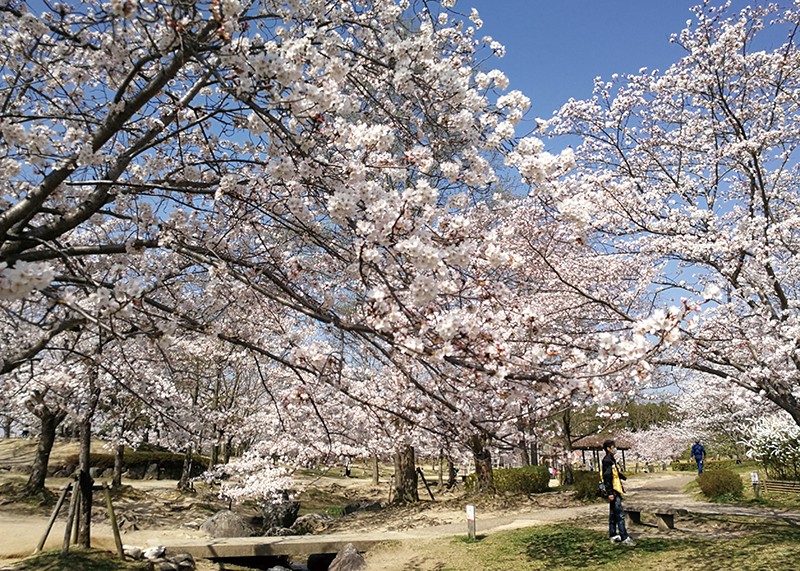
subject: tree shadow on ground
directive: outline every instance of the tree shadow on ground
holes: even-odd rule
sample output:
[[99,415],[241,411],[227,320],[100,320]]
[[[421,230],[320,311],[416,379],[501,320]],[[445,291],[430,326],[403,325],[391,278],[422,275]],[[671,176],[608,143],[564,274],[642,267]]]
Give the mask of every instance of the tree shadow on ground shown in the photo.
[[634,548],[611,543],[603,533],[595,531],[566,526],[557,527],[539,528],[523,540],[528,558],[544,564],[544,568],[556,570],[561,569],[575,569],[617,561],[624,561],[630,558],[634,549],[640,553],[656,553],[674,550],[674,542],[656,538],[640,543]]

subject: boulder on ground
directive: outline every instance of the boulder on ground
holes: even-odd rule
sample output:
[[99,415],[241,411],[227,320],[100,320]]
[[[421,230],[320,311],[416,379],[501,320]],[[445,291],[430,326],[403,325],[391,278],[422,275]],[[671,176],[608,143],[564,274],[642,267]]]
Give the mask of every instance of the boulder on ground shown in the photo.
[[247,537],[255,535],[255,531],[241,515],[229,510],[223,510],[215,514],[200,525],[200,530],[204,533],[212,537]]
[[142,550],[142,555],[144,559],[152,561],[163,557],[165,553],[166,549],[164,546],[155,546],[150,548]]
[[287,499],[263,504],[261,509],[262,515],[262,525],[265,530],[274,527],[279,527],[290,528],[297,518],[300,506],[300,502]]
[[178,553],[171,556],[167,559],[177,565],[179,571],[194,571],[196,568],[196,564],[194,559],[192,555],[188,553]]
[[297,520],[292,524],[291,529],[296,535],[302,535],[318,533],[326,527],[329,522],[333,520],[333,517],[325,515],[312,513],[297,518]]
[[147,468],[144,474],[143,478],[146,480],[155,480],[159,479],[159,467],[157,463],[151,463]]
[[122,545],[124,555],[132,559],[137,560],[141,559],[143,556],[143,552],[141,548],[136,546],[126,545]]
[[271,527],[264,531],[263,536],[268,537],[288,536],[299,535],[292,528],[280,527]]
[[366,562],[362,555],[358,552],[352,543],[348,543],[340,551],[330,565],[328,571],[363,571],[366,567]]

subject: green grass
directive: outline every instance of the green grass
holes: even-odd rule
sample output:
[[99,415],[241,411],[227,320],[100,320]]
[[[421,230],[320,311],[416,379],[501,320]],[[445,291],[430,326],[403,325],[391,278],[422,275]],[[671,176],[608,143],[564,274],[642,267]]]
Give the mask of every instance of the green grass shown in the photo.
[[345,506],[352,501],[342,494],[314,488],[309,488],[299,495],[300,507],[299,515],[305,515],[311,513],[320,513],[337,517],[343,515]]
[[74,549],[62,558],[59,551],[44,552],[20,561],[7,569],[17,571],[147,571],[151,568],[149,562],[141,562],[122,561],[113,554],[103,551],[79,549]]
[[691,532],[685,532],[672,538],[660,537],[641,538],[633,548],[610,543],[605,533],[572,525],[561,524],[529,528],[495,534],[469,542],[463,537],[439,540],[419,547],[418,557],[427,561],[442,571],[470,571],[476,569],[487,571],[507,571],[513,569],[529,571],[566,571],[578,569],[590,571],[630,571],[636,569],[667,571],[797,571],[800,567],[800,555],[796,549],[800,538],[800,529],[778,526],[762,527],[745,536],[727,538],[723,541],[691,537]]

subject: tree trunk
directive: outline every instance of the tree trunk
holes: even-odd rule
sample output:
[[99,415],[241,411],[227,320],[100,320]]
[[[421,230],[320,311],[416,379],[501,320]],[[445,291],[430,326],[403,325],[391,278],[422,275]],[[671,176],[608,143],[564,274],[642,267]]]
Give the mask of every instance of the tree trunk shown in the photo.
[[378,486],[380,479],[379,462],[379,458],[376,454],[372,459],[373,461],[372,484]]
[[3,416],[3,432],[4,438],[11,438],[12,419],[10,416]]
[[403,445],[395,449],[394,458],[394,503],[411,503],[419,501],[418,488],[418,484],[415,461],[415,452],[413,447],[409,445]]
[[457,471],[453,462],[449,456],[447,459],[448,475],[447,488],[450,489],[454,487],[457,482]]
[[538,442],[535,437],[530,443],[530,460],[531,464],[529,465],[537,466],[539,465],[538,446]]
[[442,449],[440,449],[438,463],[438,487],[441,491],[444,487],[444,453]]
[[230,461],[233,446],[232,441],[233,443],[233,437],[229,437],[226,441],[223,452],[223,460],[222,460],[224,464],[228,464]]
[[529,453],[529,448],[527,440],[523,436],[523,439],[519,447],[520,447],[522,463],[523,466],[528,466],[532,465]]
[[193,491],[193,486],[191,480],[191,475],[193,460],[193,455],[192,446],[190,445],[186,450],[180,479],[177,486],[181,492]]
[[218,443],[216,443],[211,446],[210,453],[208,469],[210,470],[219,463],[220,447]]
[[36,405],[27,407],[40,419],[40,433],[37,445],[37,450],[33,462],[31,472],[23,493],[30,496],[45,494],[45,482],[47,474],[50,454],[54,444],[58,426],[66,417],[66,411],[62,409],[53,412],[44,404],[44,395],[35,391],[33,398],[37,400]]
[[[571,458],[573,438],[571,428],[571,409],[566,409],[563,414],[562,419],[564,450],[564,457],[568,460]],[[568,485],[574,484],[574,476],[570,460],[563,463],[559,470],[559,480],[561,485],[567,484]]]
[[112,488],[116,489],[121,486],[122,474],[124,467],[124,444],[118,444],[115,450],[113,475],[112,478]]
[[494,494],[496,491],[493,479],[493,474],[491,453],[486,445],[486,441],[484,437],[480,435],[475,435],[470,438],[469,446],[472,452],[475,464],[475,468],[479,493],[485,493]]
[[79,465],[80,469],[79,478],[79,484],[81,497],[80,512],[80,523],[78,531],[78,545],[85,548],[90,548],[91,520],[93,499],[92,488],[94,482],[90,474],[91,428],[91,414],[87,414],[80,424],[80,451],[79,456],[80,460]]
[[572,465],[568,462],[564,462],[559,471],[560,481],[560,485],[570,485],[574,484],[574,474]]

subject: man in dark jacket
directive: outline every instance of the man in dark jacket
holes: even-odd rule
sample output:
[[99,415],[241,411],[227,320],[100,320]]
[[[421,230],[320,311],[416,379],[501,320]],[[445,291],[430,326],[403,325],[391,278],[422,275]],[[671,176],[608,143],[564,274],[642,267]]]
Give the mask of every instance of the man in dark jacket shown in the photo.
[[705,449],[698,438],[692,447],[691,451],[691,455],[696,461],[698,470],[698,474],[702,474],[704,465],[705,455]]
[[622,495],[624,491],[621,481],[626,480],[625,475],[619,472],[614,455],[616,448],[614,440],[606,440],[602,446],[606,453],[602,461],[602,478],[608,494],[609,506],[609,536],[612,543],[620,542],[627,546],[634,546],[635,544],[628,534],[625,524],[622,503]]

